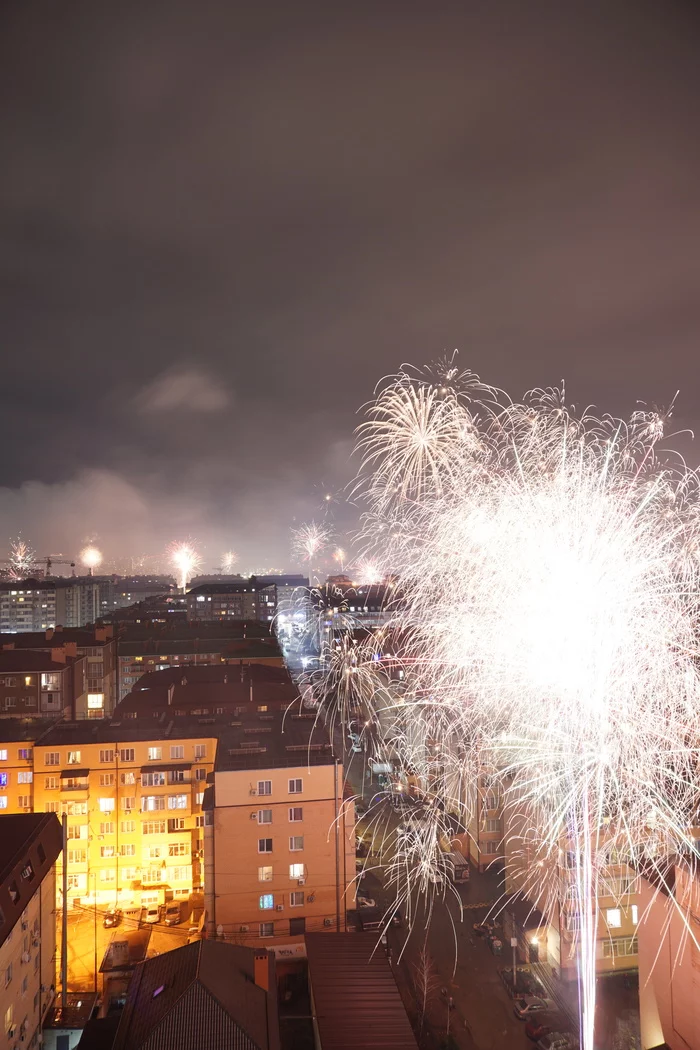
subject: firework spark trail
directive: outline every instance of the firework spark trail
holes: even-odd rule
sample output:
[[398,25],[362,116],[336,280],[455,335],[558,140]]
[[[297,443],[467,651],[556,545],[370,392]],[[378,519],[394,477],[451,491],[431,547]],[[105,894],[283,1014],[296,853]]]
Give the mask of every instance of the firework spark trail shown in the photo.
[[201,565],[201,558],[194,545],[193,540],[175,541],[167,548],[168,557],[176,569],[179,589],[185,594],[188,582]]
[[227,550],[222,556],[222,572],[226,574],[230,574],[234,566],[238,561],[238,556],[236,552],[232,550]]
[[[659,413],[636,412],[630,424],[568,409],[563,389],[535,390],[517,404],[468,373],[442,369],[440,377],[402,372],[380,390],[359,430],[360,467],[357,494],[366,500],[362,548],[384,577],[396,572],[400,582],[389,632],[397,639],[393,652],[410,671],[404,681],[397,723],[387,747],[423,786],[427,798],[464,805],[480,769],[494,770],[507,820],[515,817],[529,828],[522,844],[523,883],[530,900],[552,917],[557,907],[571,917],[579,968],[582,1043],[586,1050],[593,1046],[597,936],[609,934],[597,907],[603,891],[624,903],[629,900],[629,881],[620,874],[653,871],[662,876],[672,856],[692,871],[699,857],[689,828],[695,819],[700,701],[696,643],[700,603],[700,507],[697,476],[683,467],[670,470],[656,456],[664,422]],[[340,714],[359,705],[372,711],[379,684],[375,640],[330,656],[329,686],[338,690]],[[408,867],[417,859],[420,881],[437,850],[429,820],[399,852]],[[535,875],[526,860],[538,857]]]

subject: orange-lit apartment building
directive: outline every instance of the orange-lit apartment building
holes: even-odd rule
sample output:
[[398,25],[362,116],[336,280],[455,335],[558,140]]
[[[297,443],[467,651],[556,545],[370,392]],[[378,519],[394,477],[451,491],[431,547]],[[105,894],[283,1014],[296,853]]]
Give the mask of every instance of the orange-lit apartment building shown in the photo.
[[343,800],[343,767],[335,759],[325,727],[315,724],[316,714],[270,712],[247,715],[220,738],[213,783],[205,801],[205,904],[209,933],[240,943],[270,946],[279,960],[304,957],[304,933],[316,930],[346,930],[346,909],[354,906],[355,848],[354,805]]
[[154,899],[185,898],[202,883],[203,814],[201,805],[207,776],[213,769],[217,741],[210,725],[153,723],[140,725],[111,722],[59,722],[38,738],[33,749],[33,810],[68,815],[68,880],[70,901],[97,901],[98,905],[144,903]]

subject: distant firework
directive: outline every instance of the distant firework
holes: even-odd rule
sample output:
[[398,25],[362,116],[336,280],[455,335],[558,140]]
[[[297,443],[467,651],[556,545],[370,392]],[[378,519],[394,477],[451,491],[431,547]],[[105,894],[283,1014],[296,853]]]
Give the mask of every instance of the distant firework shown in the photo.
[[102,564],[103,558],[102,552],[95,545],[86,545],[80,552],[79,557],[80,561],[88,570],[90,574]]
[[352,569],[352,576],[354,584],[358,584],[370,586],[379,584],[384,578],[383,573],[376,563],[364,558],[358,561]]
[[167,552],[171,562],[175,568],[180,590],[185,593],[188,582],[201,565],[201,558],[191,541],[175,541],[168,548]]
[[345,568],[346,552],[342,547],[337,547],[333,553],[333,558],[339,566],[342,572],[344,572]]
[[331,530],[326,526],[312,521],[292,530],[292,553],[300,561],[310,564],[323,554],[330,542],[331,536]]
[[238,556],[236,552],[232,550],[228,550],[222,556],[222,572],[226,574],[230,574],[234,566],[238,561]]
[[31,573],[34,567],[36,559],[36,552],[19,535],[16,539],[11,541],[10,548],[9,565],[10,563],[9,573],[12,579],[24,579]]

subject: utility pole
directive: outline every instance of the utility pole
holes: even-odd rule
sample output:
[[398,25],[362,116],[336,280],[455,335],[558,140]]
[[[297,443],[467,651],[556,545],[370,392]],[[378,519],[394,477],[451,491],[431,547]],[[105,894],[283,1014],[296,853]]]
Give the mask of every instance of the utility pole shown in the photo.
[[96,892],[97,872],[93,873],[94,917],[94,982],[95,994],[97,994],[97,913],[97,896]]
[[336,877],[336,932],[341,932],[340,913],[340,886],[339,875],[340,871],[339,856],[339,819],[338,796],[338,761],[335,757],[334,764],[334,805],[335,817],[334,821],[335,835],[335,855]]

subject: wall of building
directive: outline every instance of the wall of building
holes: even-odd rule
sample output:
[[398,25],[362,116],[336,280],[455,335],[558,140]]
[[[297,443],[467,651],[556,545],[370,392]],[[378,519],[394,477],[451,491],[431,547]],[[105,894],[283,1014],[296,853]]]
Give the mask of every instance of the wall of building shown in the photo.
[[642,1049],[647,1050],[665,1043],[673,1050],[700,1050],[700,950],[697,944],[700,921],[700,881],[690,879],[677,868],[675,898],[659,891],[646,880],[641,880],[639,903],[642,920],[639,927],[639,978]]
[[[11,934],[0,947],[0,1007],[1,1015],[0,1046],[36,1046],[41,1022],[53,999],[56,967],[56,906],[55,873],[53,868],[35,892]],[[15,1029],[11,1038],[8,1034],[11,1028]]]
[[[226,937],[247,944],[285,944],[303,940],[302,920],[307,931],[336,929],[338,885],[341,930],[345,930],[345,909],[354,906],[355,849],[354,806],[342,807],[343,768],[338,766],[337,779],[332,765],[240,771],[215,772],[215,806],[205,842],[205,860],[214,878],[207,880],[205,900],[210,935],[221,925]],[[337,863],[334,821],[337,810],[341,811]],[[273,923],[273,934],[263,936],[262,923]],[[271,850],[260,851],[261,840],[271,840]],[[301,791],[290,791],[290,780],[297,788],[301,782]],[[270,787],[269,794],[262,794],[261,785]],[[298,865],[298,873],[289,866]]]

